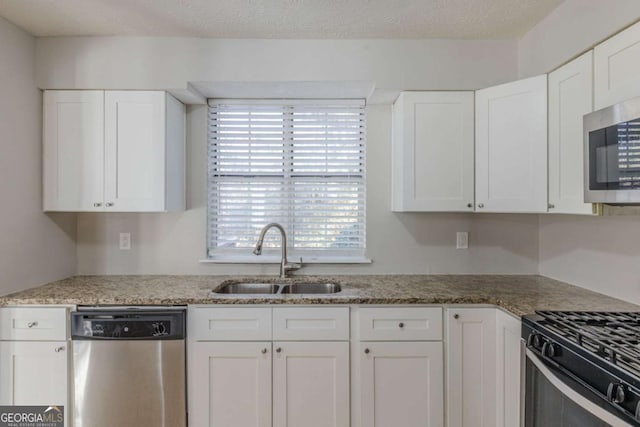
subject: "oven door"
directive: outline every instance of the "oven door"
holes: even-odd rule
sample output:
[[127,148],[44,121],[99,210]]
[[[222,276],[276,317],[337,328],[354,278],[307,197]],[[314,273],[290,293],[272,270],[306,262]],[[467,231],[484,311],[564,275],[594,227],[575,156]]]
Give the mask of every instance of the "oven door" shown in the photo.
[[622,427],[633,426],[604,408],[605,402],[589,390],[560,371],[549,366],[535,353],[527,348],[526,352],[525,375],[525,414],[524,421],[525,427]]

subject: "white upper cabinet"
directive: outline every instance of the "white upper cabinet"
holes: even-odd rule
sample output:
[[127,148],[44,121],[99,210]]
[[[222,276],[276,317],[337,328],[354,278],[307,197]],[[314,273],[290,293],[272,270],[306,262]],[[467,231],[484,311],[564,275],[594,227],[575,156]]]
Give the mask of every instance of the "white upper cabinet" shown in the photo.
[[420,211],[473,211],[474,195],[474,92],[403,92],[395,103],[393,112],[394,118],[392,165],[393,173],[392,210],[397,212]]
[[160,91],[46,91],[44,97],[44,211],[103,211],[126,212],[158,212],[184,209],[184,188],[185,106],[168,94]]
[[603,42],[594,48],[594,89],[595,111],[640,95],[640,22]]
[[547,212],[547,76],[543,75],[477,91],[476,96],[476,211],[481,212]]
[[96,211],[103,210],[102,201],[104,197],[103,191],[104,155],[104,91],[45,91],[44,96],[43,127],[44,131],[43,168],[44,211]]
[[593,112],[593,52],[589,52],[549,74],[549,212],[556,213],[581,214],[592,214],[591,204],[584,203],[584,178],[583,171],[584,167],[583,146],[583,115]]

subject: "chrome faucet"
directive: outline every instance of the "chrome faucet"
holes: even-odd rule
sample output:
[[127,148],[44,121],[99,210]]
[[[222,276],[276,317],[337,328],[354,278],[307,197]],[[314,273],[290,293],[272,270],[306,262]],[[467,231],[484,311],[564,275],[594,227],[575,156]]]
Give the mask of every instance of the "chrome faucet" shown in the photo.
[[270,228],[277,228],[280,232],[281,238],[282,253],[280,267],[280,278],[286,278],[289,272],[297,270],[302,267],[302,258],[300,258],[300,263],[288,263],[287,258],[287,242],[286,233],[283,227],[277,223],[268,223],[261,231],[257,242],[253,251],[253,254],[261,256],[264,237]]

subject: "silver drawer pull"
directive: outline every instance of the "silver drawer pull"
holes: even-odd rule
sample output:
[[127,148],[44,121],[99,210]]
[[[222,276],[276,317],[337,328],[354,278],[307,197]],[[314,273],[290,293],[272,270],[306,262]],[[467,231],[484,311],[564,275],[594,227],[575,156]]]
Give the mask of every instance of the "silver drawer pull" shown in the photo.
[[106,205],[106,207],[113,207],[114,205],[114,203],[112,202],[107,202]]
[[102,203],[97,202],[92,205],[95,207],[101,207],[102,205]]
[[58,353],[65,350],[65,347],[63,346],[61,346],[56,348],[53,350],[57,353]]
[[36,321],[32,321],[34,322],[28,322],[27,327],[28,325],[28,329],[29,328],[37,327],[38,326],[38,322]]
[[398,328],[402,328],[401,329],[405,327],[403,326],[405,326],[403,322],[400,322],[398,326],[400,327]]
[[265,348],[261,350],[262,355],[263,354],[266,354],[268,350]]

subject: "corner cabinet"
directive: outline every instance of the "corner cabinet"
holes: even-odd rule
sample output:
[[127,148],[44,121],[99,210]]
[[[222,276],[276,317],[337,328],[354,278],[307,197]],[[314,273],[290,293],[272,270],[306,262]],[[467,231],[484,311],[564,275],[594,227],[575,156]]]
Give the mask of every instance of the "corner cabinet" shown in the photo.
[[629,99],[640,96],[640,22],[630,27],[605,41],[594,48],[594,108],[598,110]]
[[592,214],[591,204],[584,202],[584,194],[583,115],[593,112],[593,52],[590,51],[578,58],[549,74],[549,213],[582,214]]
[[474,195],[474,92],[442,92],[403,92],[394,105],[393,113],[392,188],[392,210],[396,212],[456,212],[473,211]]
[[185,171],[185,106],[166,92],[159,91],[48,91],[44,91],[43,164],[44,211],[91,211],[138,212],[157,212],[183,210],[185,206]]
[[476,91],[476,212],[488,212],[538,213],[547,211],[547,75],[542,75]]
[[520,387],[522,359],[520,339],[520,321],[497,308],[464,308],[450,307],[445,310],[446,325],[447,389],[447,418],[449,427],[515,427],[521,425]]

